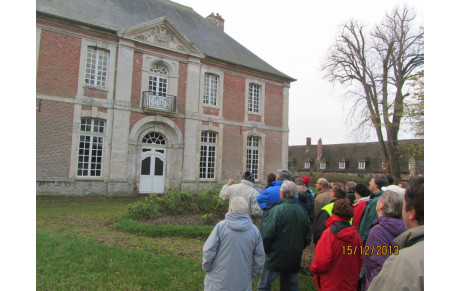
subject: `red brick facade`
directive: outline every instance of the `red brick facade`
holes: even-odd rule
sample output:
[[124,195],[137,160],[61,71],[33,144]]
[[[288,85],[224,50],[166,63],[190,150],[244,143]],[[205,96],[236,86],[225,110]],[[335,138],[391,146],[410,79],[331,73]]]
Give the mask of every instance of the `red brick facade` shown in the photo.
[[[272,172],[274,173],[277,169],[281,168],[280,163],[282,159],[282,132],[267,131],[267,130],[263,133],[266,133],[265,140],[265,174]],[[260,179],[264,180],[265,176]]]
[[81,39],[50,31],[42,30],[41,35],[37,76],[37,93],[49,94],[50,95],[74,98],[77,91],[81,43]]
[[243,129],[241,126],[224,125],[223,136],[222,161],[222,179],[228,179],[232,178],[236,180],[239,179],[242,173],[243,163],[243,159],[245,154],[242,147],[244,141],[244,137],[242,133]]
[[100,90],[93,88],[84,88],[84,95],[90,97],[102,99],[107,99],[108,96],[108,92],[105,90]]
[[281,86],[277,86],[270,84],[266,84],[265,89],[265,121],[266,125],[271,126],[282,127],[283,110],[283,89]]
[[223,109],[223,118],[225,119],[242,122],[244,121],[245,107],[245,79],[241,77],[229,74],[226,73],[224,79],[224,86]]
[[[259,181],[263,183],[268,172],[273,172],[287,164],[287,118],[283,117],[285,79],[275,74],[267,73],[208,57],[190,48],[195,44],[190,43],[174,50],[164,45],[143,43],[137,38],[94,27],[88,27],[60,19],[54,21],[50,15],[41,15],[37,21],[38,56],[37,60],[36,167],[38,191],[52,189],[55,181],[62,182],[61,193],[83,194],[138,193],[141,182],[140,166],[144,159],[145,152],[157,150],[165,166],[164,190],[173,187],[200,187],[232,178],[239,180],[245,168],[247,137],[253,135],[261,140]],[[78,170],[80,123],[82,117],[104,120],[104,131],[94,131],[95,136],[102,137],[102,145],[93,141],[86,146],[99,146],[102,164],[100,173],[93,176]],[[142,92],[147,87],[146,78],[147,63],[163,65],[168,68],[165,93],[176,97],[176,109],[172,110],[160,107],[144,108],[142,102]],[[106,86],[85,86],[86,59],[87,47],[96,47],[108,52]],[[200,175],[201,134],[203,130],[217,131],[215,176],[204,180]],[[218,76],[217,104],[202,104],[206,73]],[[259,113],[249,113],[246,105],[249,81],[261,85]],[[165,136],[166,143],[153,145],[140,142],[141,135],[151,131],[157,131]],[[188,42],[171,31],[175,41]],[[155,104],[166,101],[151,97],[150,102]],[[68,191],[63,187],[75,187]]]
[[38,100],[37,104],[36,117],[36,173],[37,177],[59,177],[64,178],[68,177],[71,153],[72,130],[73,118],[73,105],[68,103],[57,102],[42,100]]
[[206,107],[203,107],[203,114],[210,115],[219,116],[219,109]]

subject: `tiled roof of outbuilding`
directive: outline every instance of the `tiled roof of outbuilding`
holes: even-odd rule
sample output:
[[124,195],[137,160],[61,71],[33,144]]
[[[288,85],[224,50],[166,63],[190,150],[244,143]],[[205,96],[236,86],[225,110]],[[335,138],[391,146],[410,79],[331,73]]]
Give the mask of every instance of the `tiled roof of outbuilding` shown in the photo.
[[171,1],[163,0],[36,0],[36,11],[80,22],[114,31],[114,32],[124,30],[146,22],[166,16],[208,57],[271,74],[292,81],[296,80],[279,71],[264,61],[197,13],[191,8]]
[[[307,151],[305,144],[303,145],[289,146],[289,160],[291,164],[295,164],[298,169],[303,169],[305,162],[312,162],[312,169],[318,169],[320,161],[327,163],[326,171],[354,172],[358,172],[358,162],[366,162],[366,168],[363,172],[380,172],[382,169],[382,157],[379,146],[377,142],[369,142],[367,143],[352,143],[342,144],[322,145],[322,154],[319,162],[317,159],[317,155],[318,145],[311,145]],[[408,172],[408,160],[404,153],[404,150],[402,150],[400,162],[401,170],[403,172]],[[404,145],[410,143],[423,143],[423,140],[401,140],[399,144]],[[339,169],[339,162],[343,161],[347,163],[345,169]],[[423,160],[423,157],[414,157],[418,160]]]

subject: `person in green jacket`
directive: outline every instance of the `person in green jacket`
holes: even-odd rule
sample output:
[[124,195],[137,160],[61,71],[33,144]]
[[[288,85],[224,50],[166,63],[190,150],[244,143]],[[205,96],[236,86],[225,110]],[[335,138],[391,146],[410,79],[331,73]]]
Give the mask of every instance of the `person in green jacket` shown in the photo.
[[381,174],[378,174],[373,177],[369,183],[369,189],[371,193],[369,203],[367,204],[362,217],[361,220],[358,231],[360,235],[364,245],[366,241],[369,234],[370,228],[372,223],[377,217],[376,206],[378,201],[378,197],[383,193],[382,187],[387,186],[389,182],[386,176]]
[[311,243],[311,223],[305,210],[296,201],[297,192],[297,187],[295,183],[291,181],[284,181],[280,189],[280,195],[281,201],[269,211],[263,221],[263,227],[261,231],[262,238],[266,255],[265,265],[259,280],[258,290],[271,290],[271,286],[277,277],[281,276],[281,290],[298,290],[298,273],[300,266],[303,249]]

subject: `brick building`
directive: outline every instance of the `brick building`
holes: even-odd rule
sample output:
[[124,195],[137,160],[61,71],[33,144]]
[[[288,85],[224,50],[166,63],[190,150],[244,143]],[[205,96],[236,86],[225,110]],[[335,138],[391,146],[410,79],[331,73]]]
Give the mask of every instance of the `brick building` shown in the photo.
[[252,170],[259,181],[264,181],[267,173],[288,165],[288,109],[290,84],[294,79],[275,69],[234,40],[224,32],[224,19],[218,14],[203,18],[191,8],[166,0],[81,0],[77,1],[55,0],[36,0],[36,80],[36,153],[37,193],[55,193],[85,195],[91,194],[162,193],[171,187],[193,190],[232,178],[239,178],[246,169]]
[[[339,175],[354,177],[365,177],[370,178],[376,174],[382,173],[386,173],[380,149],[378,142],[353,143],[339,144],[323,144],[320,138],[315,146],[311,142],[311,138],[307,137],[305,145],[301,145],[289,146],[289,170],[298,176],[307,175],[326,177],[336,177]],[[409,151],[414,146],[423,148],[424,139],[412,139],[410,140],[400,140],[400,171],[402,180],[407,181],[409,177],[424,173],[424,162],[423,151]]]

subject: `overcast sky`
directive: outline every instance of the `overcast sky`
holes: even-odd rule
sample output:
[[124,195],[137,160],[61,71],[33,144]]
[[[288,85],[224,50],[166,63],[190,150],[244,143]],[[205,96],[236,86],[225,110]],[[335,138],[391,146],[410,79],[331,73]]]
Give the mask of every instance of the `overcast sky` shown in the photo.
[[[320,137],[324,144],[331,144],[362,141],[350,135],[351,128],[346,125],[346,114],[342,97],[345,90],[339,86],[324,80],[320,67],[326,56],[328,48],[332,45],[341,25],[351,18],[371,24],[382,21],[386,13],[404,4],[416,10],[418,24],[424,25],[424,0],[346,0],[311,1],[299,0],[237,0],[227,1],[205,0],[176,0],[175,2],[188,6],[204,17],[212,13],[218,13],[225,19],[225,32],[241,44],[277,69],[298,80],[291,83],[290,94],[289,125],[289,145],[300,145],[305,144],[306,137],[311,137],[314,145]],[[413,138],[410,134],[400,134],[400,138]],[[371,136],[367,141],[377,140]]]

